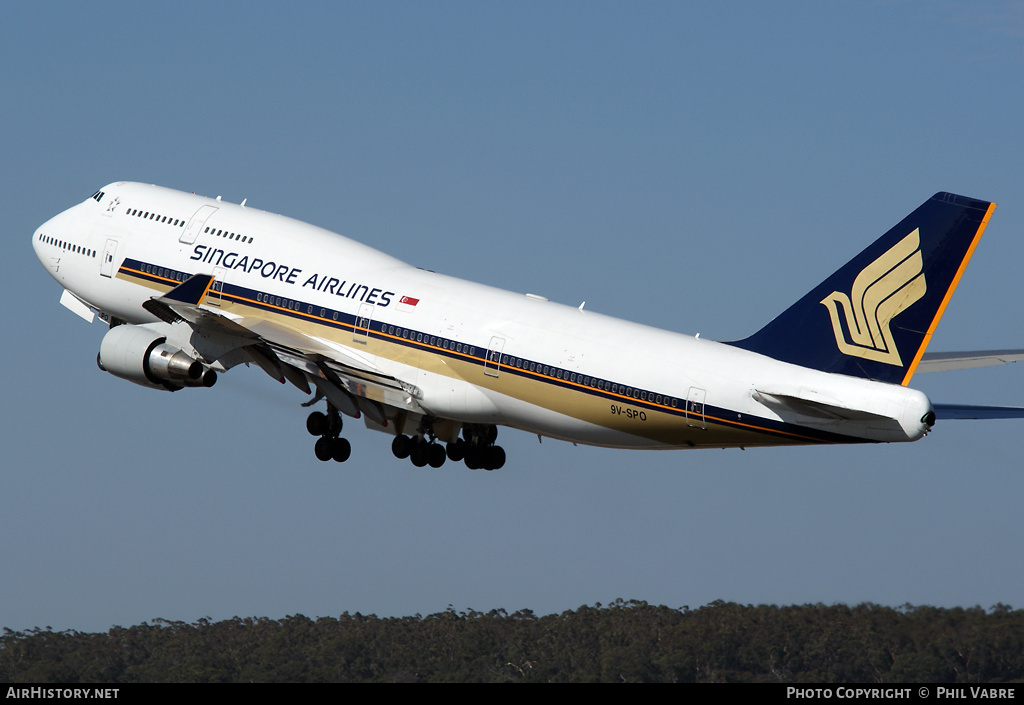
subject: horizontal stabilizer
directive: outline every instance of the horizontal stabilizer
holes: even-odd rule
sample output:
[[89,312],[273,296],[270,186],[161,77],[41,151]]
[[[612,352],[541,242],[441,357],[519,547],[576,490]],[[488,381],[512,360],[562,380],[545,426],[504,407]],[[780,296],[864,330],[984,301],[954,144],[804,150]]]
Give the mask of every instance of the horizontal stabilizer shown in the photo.
[[1011,349],[1009,350],[969,351],[959,352],[925,353],[916,371],[923,373],[992,366],[1024,360],[1024,349]]
[[933,407],[937,420],[955,419],[968,420],[983,420],[1017,418],[1024,418],[1024,408],[1016,407],[1008,407],[944,404],[934,404]]

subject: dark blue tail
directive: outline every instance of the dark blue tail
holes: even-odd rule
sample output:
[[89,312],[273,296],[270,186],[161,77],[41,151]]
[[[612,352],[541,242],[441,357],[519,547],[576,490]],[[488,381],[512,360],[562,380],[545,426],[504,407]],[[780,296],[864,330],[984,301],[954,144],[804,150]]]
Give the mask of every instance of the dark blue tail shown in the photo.
[[820,370],[907,385],[956,286],[984,230],[996,204],[948,193],[938,193],[757,333],[732,345],[791,363]]

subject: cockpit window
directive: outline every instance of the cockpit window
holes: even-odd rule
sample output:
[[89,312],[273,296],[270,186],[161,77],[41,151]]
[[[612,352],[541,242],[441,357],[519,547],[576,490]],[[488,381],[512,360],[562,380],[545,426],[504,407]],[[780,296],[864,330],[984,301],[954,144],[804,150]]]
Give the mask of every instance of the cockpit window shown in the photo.
[[92,199],[97,201],[97,203],[101,201],[104,195],[104,191],[99,191],[94,194],[93,193]]

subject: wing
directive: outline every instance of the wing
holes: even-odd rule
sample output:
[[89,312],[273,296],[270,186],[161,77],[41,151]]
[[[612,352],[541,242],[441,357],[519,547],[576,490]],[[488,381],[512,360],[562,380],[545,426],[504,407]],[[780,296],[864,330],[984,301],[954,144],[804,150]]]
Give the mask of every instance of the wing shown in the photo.
[[1006,350],[971,351],[934,353],[925,353],[922,358],[917,368],[917,372],[934,372],[999,365],[1024,359],[1024,349],[1008,349]]
[[354,417],[364,414],[368,420],[384,427],[400,413],[425,414],[418,401],[422,397],[418,388],[381,371],[370,361],[350,349],[325,339],[312,336],[282,324],[256,318],[246,318],[212,310],[202,305],[214,282],[212,275],[196,274],[163,296],[153,298],[143,304],[145,309],[167,323],[186,323],[194,332],[190,342],[209,361],[218,360],[230,353],[256,364],[280,382],[288,381],[306,393],[311,393],[311,385],[318,390],[317,398],[324,397],[340,411]]

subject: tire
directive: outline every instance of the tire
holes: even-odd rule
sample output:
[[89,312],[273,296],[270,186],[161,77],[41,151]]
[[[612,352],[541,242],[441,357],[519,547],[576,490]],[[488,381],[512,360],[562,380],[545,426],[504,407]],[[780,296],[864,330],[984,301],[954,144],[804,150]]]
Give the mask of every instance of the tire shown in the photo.
[[445,449],[439,444],[434,443],[428,446],[428,463],[435,469],[443,466],[447,457]]
[[306,428],[310,435],[317,436],[323,436],[327,430],[328,426],[328,421],[327,417],[323,412],[315,411],[309,414],[306,423]]
[[466,467],[472,470],[480,469],[484,466],[482,462],[483,456],[482,449],[480,448],[472,446],[466,449],[465,460]]
[[484,458],[484,466],[488,471],[500,469],[505,464],[506,456],[505,452],[501,446],[491,446],[485,449]]
[[448,459],[454,462],[459,462],[465,457],[466,445],[464,440],[460,438],[454,443],[448,443],[445,448]]
[[392,442],[392,451],[395,457],[400,459],[404,459],[409,457],[412,447],[412,441],[408,436],[402,435],[397,435]]
[[330,460],[333,455],[331,439],[323,437],[316,441],[314,449],[316,457],[320,460],[325,462]]
[[335,461],[341,463],[349,459],[351,452],[351,446],[349,440],[342,438],[333,439],[332,446],[332,456]]
[[411,460],[414,466],[419,467],[423,467],[427,465],[429,458],[429,446],[421,440],[417,439],[414,443],[410,455]]

